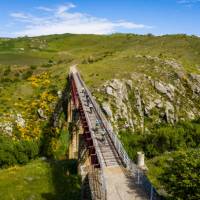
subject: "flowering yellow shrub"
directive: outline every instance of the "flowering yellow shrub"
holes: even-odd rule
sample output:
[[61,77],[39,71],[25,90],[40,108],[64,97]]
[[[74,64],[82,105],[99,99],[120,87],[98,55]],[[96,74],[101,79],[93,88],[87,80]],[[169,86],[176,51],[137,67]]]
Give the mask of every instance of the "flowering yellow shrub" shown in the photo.
[[57,96],[50,93],[49,90],[50,85],[51,87],[50,74],[46,72],[45,72],[38,75],[32,75],[28,80],[33,88],[33,89],[37,88],[41,88],[41,92],[31,100],[24,101],[23,103],[15,103],[15,105],[19,108],[23,118],[26,122],[26,126],[25,127],[15,126],[18,131],[18,136],[14,135],[13,134],[13,139],[16,140],[22,138],[26,140],[32,139],[32,138],[36,139],[40,137],[42,133],[42,128],[43,120],[39,119],[37,112],[39,108],[43,110],[45,116],[48,118],[53,111],[53,106],[57,99]]

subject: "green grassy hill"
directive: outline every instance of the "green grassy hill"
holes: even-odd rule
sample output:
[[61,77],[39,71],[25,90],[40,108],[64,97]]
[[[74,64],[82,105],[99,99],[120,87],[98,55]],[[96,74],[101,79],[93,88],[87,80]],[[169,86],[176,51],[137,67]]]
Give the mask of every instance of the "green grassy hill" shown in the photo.
[[[120,132],[120,137],[130,155],[134,160],[136,151],[141,149],[147,153],[148,161],[151,170],[150,178],[154,176],[157,169],[154,161],[158,158],[162,161],[161,157],[164,152],[163,159],[167,159],[166,151],[175,151],[191,148],[198,148],[199,127],[196,121],[186,126],[183,121],[191,121],[200,117],[200,38],[195,36],[179,35],[167,35],[161,36],[124,34],[102,35],[84,35],[62,34],[28,38],[26,37],[13,39],[5,38],[0,38],[0,130],[2,137],[6,137],[12,143],[13,149],[17,148],[20,153],[14,158],[5,141],[0,147],[0,166],[27,163],[32,157],[26,158],[25,152],[34,150],[31,146],[18,147],[25,141],[39,145],[39,149],[43,146],[58,160],[62,160],[65,155],[67,146],[62,143],[66,138],[63,133],[67,134],[68,124],[64,123],[66,115],[62,114],[60,122],[63,126],[53,130],[49,126],[49,118],[54,110],[56,104],[59,100],[58,92],[62,91],[67,84],[66,79],[70,66],[76,64],[86,82],[112,124],[116,132]],[[34,185],[29,187],[23,177],[12,181],[8,177],[11,169],[0,170],[0,183],[6,182],[8,188],[0,184],[0,189],[5,197],[9,187],[12,195],[6,199],[12,199],[12,196],[23,190],[28,191],[21,196],[17,195],[15,199],[32,199],[31,194],[42,200],[41,193],[51,193],[49,199],[53,199],[54,187],[51,182],[46,185],[52,164],[39,161],[34,162],[23,167],[17,172],[12,172],[16,177],[25,171],[36,165],[44,167],[44,178],[42,182],[46,186],[42,189],[35,186],[39,180],[35,180]],[[156,178],[151,178],[158,188],[159,182]],[[163,142],[163,146],[158,145],[161,139],[169,143]],[[20,183],[18,189],[14,187],[16,181]],[[43,118],[38,115],[38,110],[42,111]],[[45,140],[47,145],[41,145]],[[141,138],[141,134],[146,136]],[[0,142],[4,140],[0,137]],[[12,156],[7,159],[7,155]],[[145,145],[149,143],[153,145]],[[33,186],[33,193],[31,192]]]

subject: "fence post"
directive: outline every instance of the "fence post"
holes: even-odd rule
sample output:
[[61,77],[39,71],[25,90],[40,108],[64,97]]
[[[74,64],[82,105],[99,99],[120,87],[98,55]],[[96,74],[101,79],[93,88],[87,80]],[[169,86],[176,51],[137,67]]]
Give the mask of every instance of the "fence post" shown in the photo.
[[151,186],[150,199],[151,200],[153,200],[153,188],[151,184]]
[[114,140],[115,148],[116,146],[116,136],[115,134]]
[[139,186],[140,182],[140,176],[139,169],[137,169],[137,183]]

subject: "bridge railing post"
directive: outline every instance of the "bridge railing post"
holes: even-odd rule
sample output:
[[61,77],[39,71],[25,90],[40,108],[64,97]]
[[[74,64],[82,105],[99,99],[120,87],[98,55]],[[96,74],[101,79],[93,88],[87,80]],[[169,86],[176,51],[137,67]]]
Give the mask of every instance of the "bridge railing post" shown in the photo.
[[138,168],[137,170],[137,183],[139,186],[140,182],[140,172]]
[[153,186],[151,185],[150,198],[150,200],[153,200]]

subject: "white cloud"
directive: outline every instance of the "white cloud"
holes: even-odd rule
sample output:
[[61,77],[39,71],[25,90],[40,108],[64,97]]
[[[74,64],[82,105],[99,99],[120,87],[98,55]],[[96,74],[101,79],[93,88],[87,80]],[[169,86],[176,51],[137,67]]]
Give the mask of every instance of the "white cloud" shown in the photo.
[[189,7],[190,7],[195,4],[198,3],[200,3],[200,0],[178,0],[177,3],[185,5]]
[[34,36],[52,34],[72,33],[81,34],[79,33],[88,34],[107,34],[115,32],[121,29],[126,29],[130,30],[137,29],[152,28],[151,26],[147,26],[143,24],[139,24],[123,20],[116,21],[112,21],[107,19],[102,18],[98,18],[84,13],[69,11],[76,6],[71,3],[66,3],[68,4],[61,5],[55,8],[44,7],[42,6],[36,8],[40,10],[47,12],[46,13],[45,17],[38,16],[30,14],[26,14],[21,12],[11,13],[11,17],[13,17],[15,21],[19,22],[24,23],[24,29],[14,33],[15,36],[25,36],[23,35]]
[[75,7],[75,5],[71,3],[67,3],[67,4],[59,6],[57,10],[57,13],[60,14],[61,14],[69,10],[70,9]]
[[12,15],[10,16],[16,19],[25,19],[30,18],[28,16],[23,13],[17,12],[9,14]]
[[47,7],[41,6],[37,7],[36,8],[36,9],[44,11],[49,12],[53,11],[53,9]]

